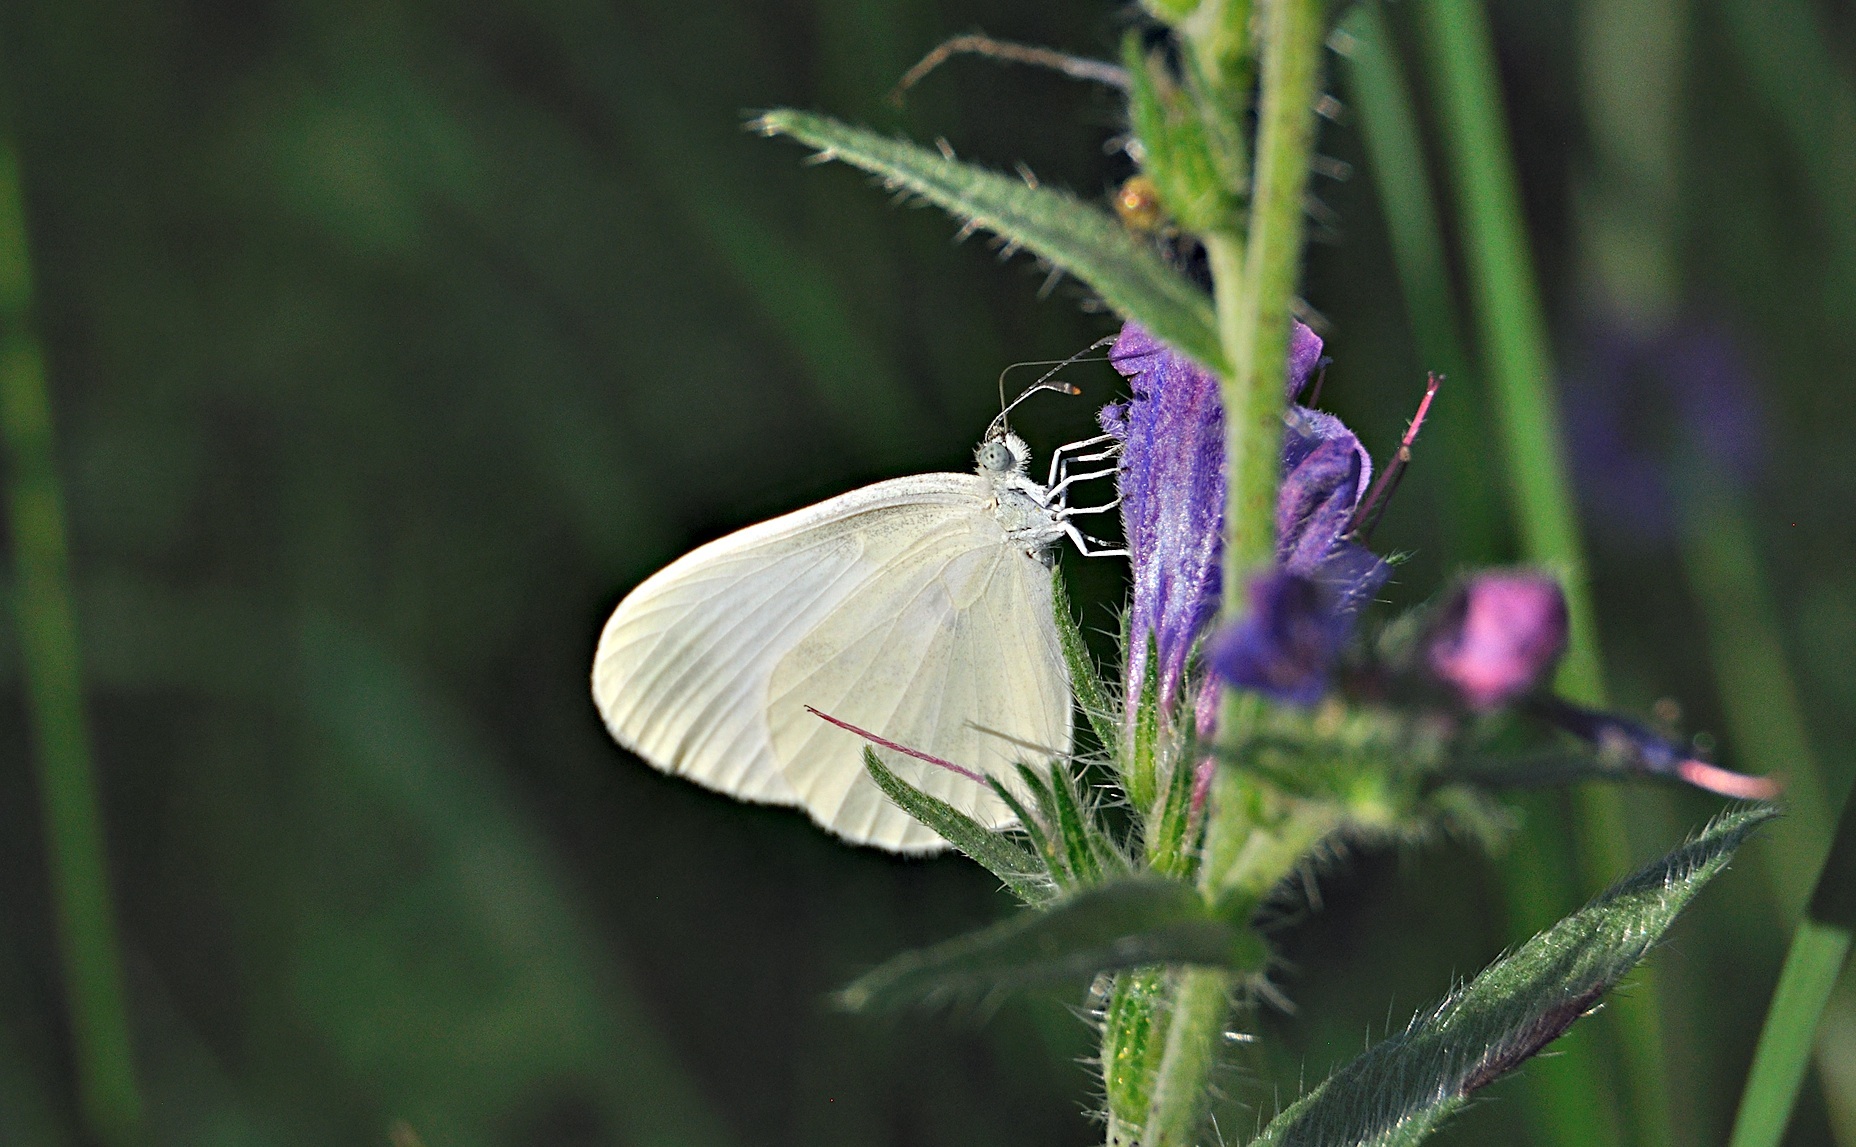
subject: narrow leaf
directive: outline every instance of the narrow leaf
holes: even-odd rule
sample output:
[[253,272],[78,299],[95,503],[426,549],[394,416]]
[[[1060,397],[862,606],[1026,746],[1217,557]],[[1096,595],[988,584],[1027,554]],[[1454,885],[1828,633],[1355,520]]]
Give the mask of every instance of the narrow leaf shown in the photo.
[[1037,912],[1022,913],[996,925],[889,961],[840,991],[839,1002],[850,1010],[866,1010],[985,993],[1053,980],[1084,979],[1101,972],[1160,964],[1208,965],[1256,972],[1262,965],[1265,951],[1255,933],[1216,914],[1192,886],[1147,876],[1116,881],[1081,891]]
[[1579,1019],[1645,955],[1704,884],[1723,869],[1739,844],[1758,826],[1778,813],[1772,805],[1755,805],[1721,816],[1696,838],[1618,884],[1489,968],[1433,1009],[1415,1018],[1405,1031],[1360,1056],[1273,1120],[1252,1147],[1400,1147],[1421,1142],[1474,1093],[1537,1053]]
[[1065,193],[950,159],[936,152],[824,117],[782,108],[761,116],[752,126],[768,135],[783,134],[818,150],[823,157],[840,160],[879,176],[886,184],[921,197],[969,223],[1022,246],[1087,284],[1115,311],[1146,326],[1157,337],[1221,374],[1228,373],[1216,331],[1210,298],[1166,264],[1153,249],[1129,234],[1112,216]]
[[866,769],[877,784],[894,802],[916,819],[939,834],[957,849],[988,869],[1025,901],[1034,904],[1047,898],[1050,891],[1040,878],[1043,866],[1036,857],[1007,836],[986,827],[942,801],[912,786],[884,766],[873,750],[866,746],[864,753]]
[[1103,750],[1114,753],[1120,745],[1120,734],[1108,693],[1082,633],[1073,616],[1065,582],[1060,571],[1053,571],[1053,608],[1063,654],[1067,665],[1075,699]]
[[[1082,876],[1072,865],[1056,809],[1055,798],[1039,771],[1019,761],[1014,767],[1025,791],[1030,792],[1037,813],[1029,818],[1020,812],[1021,821],[1033,827],[1028,830],[1044,859],[1049,873],[1059,888],[1067,890],[1083,883]],[[994,788],[1004,788],[996,780]],[[1015,810],[1022,807],[1014,803]]]
[[1103,870],[1096,839],[1102,834],[1093,819],[1081,805],[1068,774],[1061,763],[1052,763],[1049,784],[1056,816],[1055,828],[1062,838],[1065,851],[1072,869],[1083,884],[1089,885],[1102,883]]
[[1189,847],[1188,834],[1191,827],[1192,800],[1196,771],[1189,759],[1182,757],[1173,762],[1169,771],[1168,788],[1156,811],[1149,819],[1148,862],[1153,868],[1168,875],[1183,878],[1191,873],[1196,852]]

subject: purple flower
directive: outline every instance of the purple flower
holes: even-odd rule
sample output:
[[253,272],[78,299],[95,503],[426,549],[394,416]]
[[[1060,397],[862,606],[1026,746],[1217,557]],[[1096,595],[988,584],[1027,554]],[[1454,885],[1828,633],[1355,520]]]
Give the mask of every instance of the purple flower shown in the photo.
[[1331,675],[1350,627],[1349,619],[1335,608],[1330,595],[1309,579],[1278,568],[1254,576],[1247,588],[1248,607],[1242,618],[1215,637],[1208,653],[1213,670],[1235,687],[1251,689],[1285,702],[1310,706],[1327,693]]
[[1223,414],[1217,377],[1167,347],[1137,324],[1127,323],[1110,353],[1111,364],[1131,382],[1132,399],[1128,404],[1105,407],[1100,420],[1105,429],[1123,442],[1118,479],[1123,526],[1133,574],[1126,684],[1129,698],[1140,697],[1151,648],[1159,671],[1158,694],[1163,709],[1177,702],[1192,642],[1217,609],[1220,586],[1219,560],[1225,492]]
[[1473,575],[1446,601],[1423,645],[1427,668],[1438,680],[1451,687],[1468,707],[1484,711],[1498,709],[1533,691],[1548,677],[1567,646],[1569,621],[1566,601],[1554,578],[1530,571],[1486,571]]
[[1289,352],[1286,384],[1286,398],[1292,403],[1298,398],[1320,361],[1323,348],[1323,340],[1304,324],[1296,321],[1293,326]]
[[1278,559],[1286,570],[1316,582],[1330,591],[1337,609],[1348,614],[1358,611],[1391,574],[1389,565],[1346,537],[1372,479],[1372,460],[1358,440],[1336,417],[1294,405],[1286,416],[1283,481],[1278,494],[1276,529]]
[[[1109,356],[1112,365],[1131,382],[1132,401],[1103,408],[1101,425],[1123,443],[1118,477],[1122,518],[1133,571],[1126,687],[1129,698],[1141,695],[1151,654],[1157,667],[1159,703],[1169,709],[1179,700],[1191,646],[1218,609],[1225,481],[1223,412],[1217,378],[1154,338],[1137,324],[1127,323]],[[1334,417],[1292,404],[1285,420],[1283,482],[1278,501],[1278,556],[1284,570],[1322,591],[1315,596],[1341,620],[1348,617],[1383,584],[1390,567],[1356,543],[1343,540],[1372,476],[1371,460],[1356,438]],[[1298,322],[1292,336],[1284,389],[1291,401],[1305,388],[1321,357],[1322,340]]]

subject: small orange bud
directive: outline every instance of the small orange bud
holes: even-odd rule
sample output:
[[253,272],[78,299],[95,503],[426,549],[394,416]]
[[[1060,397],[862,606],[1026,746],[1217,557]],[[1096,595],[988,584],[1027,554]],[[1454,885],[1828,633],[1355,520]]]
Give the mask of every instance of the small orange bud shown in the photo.
[[1166,215],[1156,185],[1149,177],[1137,174],[1123,183],[1117,191],[1114,201],[1116,212],[1127,229],[1138,234],[1151,233],[1160,227]]

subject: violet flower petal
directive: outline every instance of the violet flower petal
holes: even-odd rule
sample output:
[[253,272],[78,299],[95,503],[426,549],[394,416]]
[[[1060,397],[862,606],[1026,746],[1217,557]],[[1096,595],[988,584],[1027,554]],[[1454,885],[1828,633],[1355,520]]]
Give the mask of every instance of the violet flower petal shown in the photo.
[[1158,692],[1163,709],[1177,702],[1192,642],[1218,607],[1224,497],[1224,422],[1217,377],[1162,344],[1137,324],[1127,323],[1109,356],[1114,368],[1130,380],[1132,399],[1126,406],[1103,411],[1102,425],[1123,440],[1118,479],[1123,525],[1133,573],[1127,686],[1131,697],[1140,695],[1151,641],[1159,673]]
[[1297,320],[1293,325],[1289,350],[1286,383],[1286,397],[1291,403],[1300,395],[1320,362],[1324,341],[1308,327]]
[[[1132,323],[1127,323],[1108,357],[1117,370],[1130,380],[1131,401],[1102,408],[1099,423],[1123,443],[1118,478],[1123,525],[1133,573],[1125,686],[1130,698],[1141,695],[1151,652],[1159,675],[1157,691],[1161,705],[1169,710],[1180,700],[1188,654],[1219,606],[1224,496],[1223,415],[1218,379]],[[1362,546],[1340,540],[1372,477],[1371,459],[1351,431],[1331,415],[1292,405],[1285,418],[1284,481],[1278,504],[1278,555],[1288,570],[1319,588],[1322,604],[1340,627],[1336,645],[1346,636],[1345,619],[1376,592],[1391,570]],[[1323,341],[1302,323],[1294,324],[1284,386],[1291,401],[1302,392],[1320,361]]]
[[1341,614],[1351,614],[1364,605],[1390,576],[1390,566],[1358,543],[1344,540],[1347,529],[1372,481],[1372,462],[1361,443],[1336,417],[1297,406],[1286,415],[1283,483],[1279,491],[1277,513],[1277,555],[1286,570],[1324,586]]

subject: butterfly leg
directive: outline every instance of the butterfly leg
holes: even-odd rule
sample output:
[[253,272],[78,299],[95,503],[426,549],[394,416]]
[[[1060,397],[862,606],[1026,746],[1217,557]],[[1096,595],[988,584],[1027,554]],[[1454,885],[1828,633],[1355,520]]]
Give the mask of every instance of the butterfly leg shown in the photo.
[[1088,514],[1102,513],[1116,509],[1121,505],[1122,499],[1118,497],[1112,501],[1102,505],[1091,507],[1075,508],[1066,506],[1055,515],[1060,519],[1066,520],[1072,517]]
[[1047,489],[1044,499],[1044,505],[1049,506],[1057,502],[1064,491],[1076,482],[1111,476],[1117,473],[1117,468],[1112,468],[1073,474],[1068,473],[1058,482]]
[[[1114,435],[1104,434],[1088,439],[1064,444],[1059,446],[1052,452],[1050,470],[1046,485],[1053,485],[1059,480],[1060,466],[1065,467],[1073,460],[1062,460],[1064,454],[1070,451],[1084,449],[1113,439]],[[1112,451],[1099,453],[1089,460],[1100,460],[1111,455]]]
[[1108,543],[1095,539],[1083,534],[1073,525],[1066,521],[1060,523],[1065,533],[1076,547],[1079,553],[1086,557],[1101,557],[1130,556],[1129,550],[1122,548],[1111,548]]

